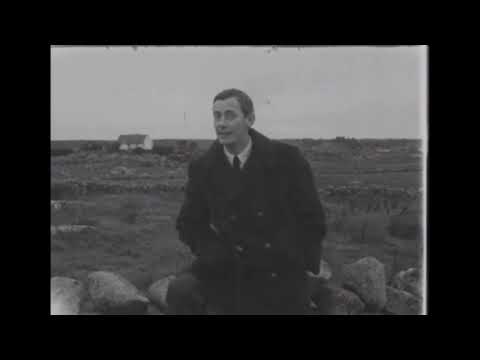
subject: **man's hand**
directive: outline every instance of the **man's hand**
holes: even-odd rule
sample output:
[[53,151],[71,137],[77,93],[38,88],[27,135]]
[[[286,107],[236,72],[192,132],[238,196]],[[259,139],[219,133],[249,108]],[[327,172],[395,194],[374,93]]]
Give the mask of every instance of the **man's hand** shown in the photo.
[[313,279],[317,279],[327,281],[331,277],[331,273],[327,270],[323,269],[323,267],[320,267],[320,269],[318,273],[314,273],[310,271],[306,271],[307,274],[309,278]]
[[312,278],[320,278],[321,276],[321,271],[320,271],[316,274],[315,274],[310,271],[306,271],[307,275]]
[[307,279],[308,287],[308,292],[310,300],[310,305],[309,303],[310,308],[315,309],[317,309],[317,305],[315,303],[312,299],[317,292],[319,285],[326,283],[326,279],[322,277],[321,271],[320,271],[316,274],[310,271],[306,271],[307,276],[308,280]]

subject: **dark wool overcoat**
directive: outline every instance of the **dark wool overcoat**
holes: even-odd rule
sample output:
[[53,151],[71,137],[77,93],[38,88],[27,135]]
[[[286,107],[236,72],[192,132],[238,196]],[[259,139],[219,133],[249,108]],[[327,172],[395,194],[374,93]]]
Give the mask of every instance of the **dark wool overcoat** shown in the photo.
[[317,193],[311,168],[309,164],[296,147],[270,139],[250,128],[252,143],[251,153],[240,173],[236,173],[226,158],[222,145],[216,140],[207,152],[189,164],[188,177],[184,202],[177,219],[177,227],[181,241],[188,245],[197,258],[191,271],[205,284],[212,301],[220,302],[234,313],[266,314],[271,313],[302,313],[308,303],[308,288],[306,270],[318,274],[321,255],[321,245],[326,231],[324,212]]

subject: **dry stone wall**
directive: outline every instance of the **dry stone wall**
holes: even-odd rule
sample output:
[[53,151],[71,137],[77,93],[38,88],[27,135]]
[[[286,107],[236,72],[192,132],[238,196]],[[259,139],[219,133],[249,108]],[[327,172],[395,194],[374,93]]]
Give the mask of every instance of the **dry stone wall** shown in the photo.
[[[323,269],[327,269],[322,276],[310,278],[312,282],[311,297],[311,315],[416,315],[421,314],[422,292],[411,293],[405,290],[407,284],[417,283],[420,272],[416,269],[410,269],[398,273],[395,282],[387,285],[384,274],[384,265],[374,258],[368,257],[344,266],[345,285],[340,286],[328,283],[331,276],[329,265],[322,260]],[[168,312],[167,296],[169,284],[177,277],[174,273],[155,280],[143,290],[139,289],[124,277],[116,273],[108,271],[95,271],[88,274],[84,280],[61,277],[52,277],[51,282],[51,315],[92,315],[105,314],[162,315]],[[328,301],[328,310],[323,306]]]
[[399,214],[408,210],[413,205],[417,207],[422,198],[422,192],[419,190],[403,188],[394,188],[382,186],[367,186],[363,187],[357,186],[342,186],[338,187],[330,186],[329,187],[318,189],[320,198],[329,203],[339,203],[345,205],[350,213],[360,212],[358,211],[367,212],[383,211],[389,214]]
[[53,182],[51,185],[51,190],[52,198],[56,199],[64,199],[79,198],[88,194],[116,194],[136,192],[144,193],[161,192],[177,192],[184,191],[185,185],[183,181],[174,181],[166,183],[143,183],[139,182],[123,183],[114,183],[107,181],[90,181],[68,180],[67,181],[57,182]]

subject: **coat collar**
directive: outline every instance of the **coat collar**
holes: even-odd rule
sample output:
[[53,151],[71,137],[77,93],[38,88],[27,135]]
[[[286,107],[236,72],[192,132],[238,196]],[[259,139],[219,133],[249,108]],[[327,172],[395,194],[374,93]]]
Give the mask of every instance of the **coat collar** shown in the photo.
[[[273,169],[274,163],[274,155],[272,141],[268,138],[259,132],[251,128],[250,127],[249,132],[252,142],[252,151],[264,164],[268,168]],[[217,138],[207,151],[205,156],[206,158],[206,163],[208,167],[212,167],[216,163],[219,161],[223,161],[225,156],[222,144],[221,145]]]

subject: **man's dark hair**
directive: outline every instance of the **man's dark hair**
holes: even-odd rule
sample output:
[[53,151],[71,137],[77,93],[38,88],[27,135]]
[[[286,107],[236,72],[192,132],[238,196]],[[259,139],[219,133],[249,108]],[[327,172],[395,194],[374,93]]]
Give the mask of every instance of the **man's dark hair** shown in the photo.
[[253,103],[251,99],[247,94],[240,90],[236,89],[226,89],[217,94],[212,102],[214,103],[218,100],[225,100],[229,98],[236,98],[239,104],[244,116],[254,115],[254,108]]

